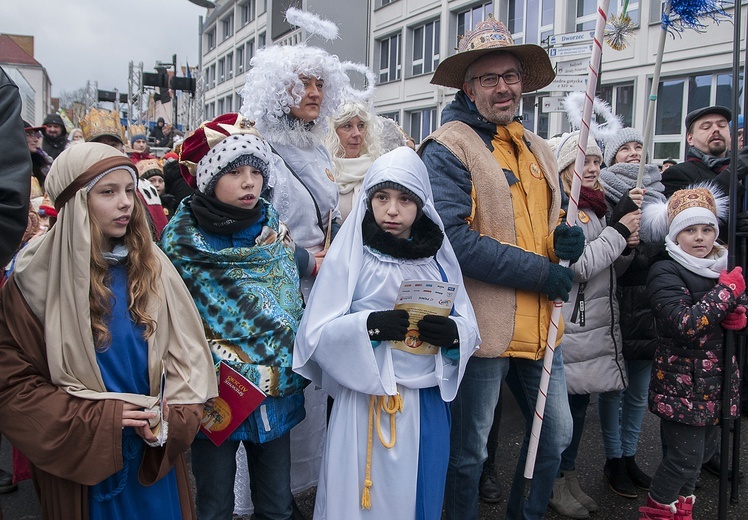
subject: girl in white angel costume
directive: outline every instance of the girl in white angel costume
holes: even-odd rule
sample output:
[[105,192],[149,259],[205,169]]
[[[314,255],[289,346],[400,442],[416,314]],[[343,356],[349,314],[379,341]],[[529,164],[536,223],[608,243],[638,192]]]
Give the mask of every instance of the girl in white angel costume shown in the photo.
[[[472,307],[464,289],[460,267],[434,207],[427,171],[417,154],[404,146],[377,159],[371,166],[352,211],[329,250],[311,294],[296,339],[293,368],[335,397],[316,499],[314,519],[440,519],[449,453],[449,403],[455,396],[467,362],[480,340]],[[450,317],[427,316],[417,323],[422,339],[439,348],[435,354],[416,354],[394,348],[394,341],[404,339],[408,329],[408,311],[393,309],[402,280],[446,281],[458,285]]]

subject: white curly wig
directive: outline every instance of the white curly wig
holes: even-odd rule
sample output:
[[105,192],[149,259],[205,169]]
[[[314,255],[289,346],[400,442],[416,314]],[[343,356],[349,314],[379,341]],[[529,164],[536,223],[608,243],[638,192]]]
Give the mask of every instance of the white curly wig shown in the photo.
[[345,90],[349,87],[350,81],[337,56],[331,55],[322,49],[301,44],[296,45],[271,45],[260,50],[251,60],[251,68],[246,77],[245,87],[240,91],[243,101],[241,111],[244,116],[255,122],[260,130],[271,140],[275,132],[289,130],[288,115],[291,107],[297,106],[304,94],[304,86],[299,76],[315,77],[324,81],[323,98],[319,116],[311,130],[322,138],[327,129],[327,119],[335,113],[338,106],[342,103]]
[[338,127],[356,117],[359,117],[364,123],[366,127],[366,133],[362,143],[361,154],[369,154],[374,160],[383,154],[381,143],[382,124],[378,117],[370,111],[370,107],[366,104],[358,101],[345,101],[333,117],[329,118],[329,127],[326,135],[323,141],[331,155],[335,158],[345,157],[345,150],[336,131]]

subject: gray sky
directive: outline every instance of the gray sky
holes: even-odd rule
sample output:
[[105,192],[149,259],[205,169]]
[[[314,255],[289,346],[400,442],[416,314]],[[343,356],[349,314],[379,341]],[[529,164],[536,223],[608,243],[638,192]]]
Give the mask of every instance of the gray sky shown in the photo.
[[173,54],[177,54],[178,66],[198,64],[198,20],[200,15],[206,16],[207,10],[184,0],[0,0],[0,33],[34,35],[35,57],[46,69],[52,83],[52,95],[56,97],[63,91],[69,91],[86,86],[87,81],[97,81],[99,89],[127,91],[128,62],[143,62],[145,72],[152,72],[156,61],[171,62]]

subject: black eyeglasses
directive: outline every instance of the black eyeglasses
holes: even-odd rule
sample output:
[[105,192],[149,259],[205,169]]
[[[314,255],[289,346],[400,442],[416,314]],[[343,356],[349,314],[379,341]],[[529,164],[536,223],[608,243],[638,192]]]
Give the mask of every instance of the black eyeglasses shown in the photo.
[[487,74],[477,77],[472,78],[471,81],[477,79],[482,87],[488,88],[497,86],[501,77],[507,85],[513,85],[519,83],[522,79],[520,71],[510,71],[502,74]]

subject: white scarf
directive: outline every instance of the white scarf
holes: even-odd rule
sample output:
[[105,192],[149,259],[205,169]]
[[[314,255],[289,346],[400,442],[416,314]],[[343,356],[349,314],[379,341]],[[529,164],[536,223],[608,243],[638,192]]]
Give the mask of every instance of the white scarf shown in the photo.
[[344,194],[348,193],[355,189],[360,187],[363,182],[364,176],[373,162],[373,158],[367,154],[363,154],[356,158],[343,158],[335,157],[333,160],[335,167],[334,177],[337,184],[339,193]]
[[702,277],[714,279],[718,279],[721,272],[727,268],[727,249],[719,244],[715,243],[712,251],[707,258],[697,258],[685,252],[666,235],[665,241],[667,252],[675,261],[688,270]]

